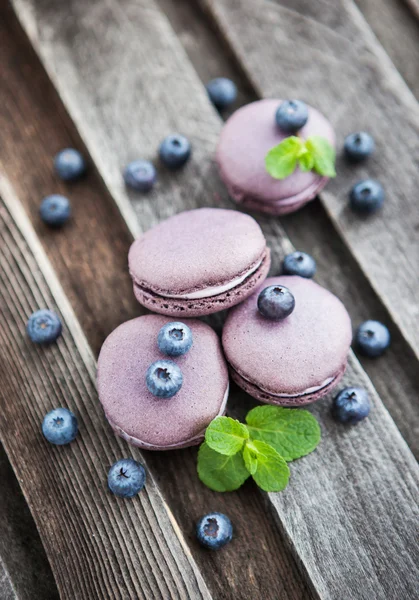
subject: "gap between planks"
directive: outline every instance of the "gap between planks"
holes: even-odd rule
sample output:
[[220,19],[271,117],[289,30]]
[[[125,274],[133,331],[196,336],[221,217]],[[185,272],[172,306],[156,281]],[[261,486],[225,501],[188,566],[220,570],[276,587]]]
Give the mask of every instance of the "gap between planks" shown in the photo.
[[[185,62],[185,56],[164,18],[152,2],[124,2],[124,13],[108,4],[93,3],[87,8],[73,1],[71,14],[56,13],[52,7],[19,0],[15,5],[24,24],[39,52],[92,154],[98,157],[97,165],[106,182],[104,166],[115,157],[115,148],[119,160],[128,160],[130,152],[146,154],[167,131],[168,124],[176,124],[195,141],[195,166],[191,165],[178,178],[185,196],[181,199],[168,180],[161,182],[167,185],[149,201],[135,202],[138,216],[143,227],[173,211],[207,201],[203,199],[205,176],[209,178],[212,167],[209,160],[219,126],[197,79]],[[417,492],[417,464],[353,356],[347,378],[363,381],[372,393],[375,409],[370,420],[361,427],[344,431],[329,420],[327,401],[312,410],[318,411],[327,433],[320,451],[292,466],[295,476],[289,489],[283,495],[269,495],[271,504],[317,589],[324,598],[333,597],[343,581],[352,598],[374,597],[379,598],[400,597],[400,593],[410,593],[415,575],[410,557],[406,556],[406,547],[412,544],[412,527],[398,523],[394,526],[393,501],[396,496],[404,519],[413,523],[416,508],[412,500]],[[110,55],[109,48],[94,48],[87,24],[95,7],[95,18],[110,16],[124,34],[124,48],[120,48],[116,39]],[[118,92],[115,104],[100,86],[100,63],[95,62],[97,80],[90,86],[88,79],[94,75],[80,57],[88,48],[91,53],[102,51],[102,64],[106,64],[107,86],[112,85]],[[131,72],[129,78],[121,74],[120,60],[134,54],[138,57],[147,56],[147,68],[142,71],[142,99],[135,94],[135,74]],[[291,247],[275,220],[260,219],[273,249],[277,268],[283,252]],[[108,130],[114,149],[112,157],[96,146],[98,134],[90,135],[92,127],[99,126],[102,130],[112,122],[113,131]],[[162,77],[165,89],[171,91],[169,104],[161,91],[159,97],[159,119],[153,120],[153,110],[146,101],[148,94],[156,93]],[[147,126],[138,125],[141,135],[131,129],[131,136],[127,136],[128,116],[134,109],[140,113],[144,110],[143,123],[157,123],[152,133]],[[64,42],[71,21],[77,24],[79,49]],[[384,532],[394,545],[394,555],[382,542]],[[139,31],[154,31],[153,44],[144,36],[138,36]],[[394,561],[398,562],[397,574],[389,580]],[[181,99],[181,114],[171,112]],[[45,21],[51,28],[45,37],[42,26]],[[169,207],[165,196],[169,190],[173,195]],[[364,590],[359,590],[359,579],[367,582]],[[190,180],[194,171],[201,176],[198,181]],[[116,110],[122,97],[125,110]],[[332,539],[329,532],[335,528],[338,537]],[[389,565],[383,573],[378,564]],[[165,39],[161,46],[156,45],[156,39]],[[310,483],[303,485],[303,472]],[[81,101],[83,105],[83,115],[78,105]],[[309,495],[310,484],[315,493]]]

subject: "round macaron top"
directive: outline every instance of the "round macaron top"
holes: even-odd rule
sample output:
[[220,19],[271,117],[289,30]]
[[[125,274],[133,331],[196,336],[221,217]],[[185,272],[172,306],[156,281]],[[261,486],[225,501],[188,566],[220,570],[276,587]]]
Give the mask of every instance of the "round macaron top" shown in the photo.
[[[180,446],[202,433],[214,417],[223,414],[228,390],[228,372],[218,336],[208,325],[197,320],[185,320],[193,334],[193,345],[187,353],[178,357],[168,357],[159,350],[157,340],[159,330],[173,319],[157,315],[147,315],[129,321],[121,325],[110,334],[103,344],[98,361],[98,387],[99,397],[111,426],[143,446],[150,446],[164,449],[168,446]],[[173,360],[182,370],[183,384],[179,392],[170,398],[158,398],[147,389],[146,376],[148,367],[157,360]]]
[[[325,385],[341,372],[346,363],[352,336],[350,317],[341,301],[329,291],[310,280],[295,276],[281,276],[268,279],[244,302],[231,310],[223,330],[223,345],[227,360],[239,375],[262,390],[275,395],[297,395],[309,392],[316,388]],[[266,286],[283,285],[291,291],[295,299],[295,310],[285,319],[278,321],[268,320],[260,314],[257,307],[258,295]]]
[[260,227],[252,217],[237,211],[214,208],[203,208],[180,213],[162,222],[144,234],[132,244],[129,253],[129,269],[135,284],[161,295],[181,295],[222,285],[246,273],[261,261],[266,250],[266,242]]
[[[323,177],[312,171],[304,173],[298,168],[289,176],[281,180],[275,179],[265,170],[265,157],[269,150],[290,135],[281,131],[276,122],[275,114],[282,100],[267,99],[248,104],[236,111],[227,121],[222,131],[217,150],[217,160],[223,179],[229,183],[236,196],[242,194],[268,203],[289,200],[313,188],[317,188]],[[316,109],[308,106],[309,116],[307,123],[297,134],[305,139],[315,134],[324,137],[334,146],[335,136],[330,122]]]

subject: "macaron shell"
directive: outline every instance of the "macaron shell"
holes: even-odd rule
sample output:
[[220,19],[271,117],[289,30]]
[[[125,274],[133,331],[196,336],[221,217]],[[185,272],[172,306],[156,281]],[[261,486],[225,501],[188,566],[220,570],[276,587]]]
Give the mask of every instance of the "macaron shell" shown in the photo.
[[[269,150],[280,143],[287,136],[276,124],[275,113],[282,100],[269,99],[254,102],[243,107],[234,113],[226,123],[222,131],[216,153],[216,158],[221,176],[234,200],[250,208],[273,214],[284,214],[298,208],[316,196],[329,180],[312,171],[304,173],[298,168],[288,177],[282,180],[275,179],[268,174],[265,167],[265,157]],[[316,109],[309,107],[309,118],[305,127],[300,130],[299,135],[305,139],[313,134],[325,137],[334,147],[335,139],[333,128],[327,119]]]
[[[244,302],[230,311],[223,332],[223,345],[226,357],[231,366],[233,379],[253,396],[263,401],[291,406],[315,400],[336,385],[345,370],[352,334],[350,318],[344,306],[337,297],[311,280],[293,276],[282,276],[268,279]],[[288,287],[294,295],[296,304],[293,314],[281,321],[274,321],[264,318],[257,309],[257,301],[260,291],[269,285],[282,285]],[[320,389],[332,378],[327,390]],[[293,397],[279,398],[280,394]]]
[[138,302],[153,312],[178,318],[205,316],[229,308],[243,301],[253,293],[255,288],[267,277],[270,266],[270,252],[267,247],[261,264],[255,272],[244,280],[241,284],[226,292],[215,296],[195,300],[166,298],[153,293],[150,290],[144,289],[134,283],[133,287],[135,296]]
[[[199,443],[202,439],[205,429],[214,417],[224,413],[228,389],[228,371],[218,336],[208,325],[196,320],[184,320],[193,333],[193,346],[187,354],[171,359],[159,351],[157,344],[158,331],[171,320],[158,315],[146,315],[124,323],[110,334],[102,347],[98,361],[98,372],[97,381],[99,397],[111,426],[121,437],[134,444],[147,449],[164,449],[185,447]],[[184,380],[182,387],[176,395],[169,399],[157,398],[146,387],[146,372],[150,364],[160,359],[174,360],[182,370]]]
[[128,256],[130,273],[136,285],[143,289],[162,296],[186,294],[225,284],[247,272],[259,262],[266,250],[266,241],[258,223],[250,216],[236,211],[214,208],[202,208],[178,214],[162,222],[147,232],[132,244]]

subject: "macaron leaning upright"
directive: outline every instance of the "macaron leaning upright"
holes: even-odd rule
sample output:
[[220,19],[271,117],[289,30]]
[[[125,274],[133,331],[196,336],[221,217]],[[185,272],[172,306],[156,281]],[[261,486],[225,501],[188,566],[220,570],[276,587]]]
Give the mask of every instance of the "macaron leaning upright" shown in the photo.
[[[342,302],[330,292],[311,280],[296,276],[281,276],[268,279],[243,303],[231,310],[224,327],[222,339],[223,346],[233,380],[250,395],[262,402],[286,406],[301,406],[320,399],[337,385],[345,371],[352,335],[350,318]],[[283,305],[288,310],[283,314],[271,314],[271,318],[266,317],[272,309],[272,298],[262,293],[268,286],[273,294],[284,298]],[[290,304],[289,297],[294,300]]]
[[206,428],[215,417],[224,414],[228,396],[229,384],[228,371],[218,336],[209,326],[199,320],[189,320],[173,323],[168,318],[158,315],[146,315],[126,322],[115,329],[104,342],[98,360],[97,382],[99,397],[108,420],[115,433],[133,445],[152,450],[167,450],[187,447],[200,443],[203,439]]
[[128,260],[136,299],[144,306],[154,312],[180,318],[208,315],[235,305],[249,296],[266,277],[270,266],[270,252],[258,223],[250,216],[237,211],[214,208],[202,208],[180,213],[162,222],[137,239],[130,248]]
[[[279,179],[271,175],[266,168],[266,158],[269,151],[291,136],[296,137],[304,142],[314,138],[325,146],[334,161],[335,135],[330,122],[316,109],[298,101],[285,101],[273,99],[267,99],[254,102],[244,106],[235,112],[227,121],[222,130],[216,153],[216,159],[221,177],[225,184],[232,199],[247,209],[275,215],[282,215],[296,211],[313,199],[324,187],[330,178],[317,172],[311,162],[297,161],[295,170],[286,177]],[[285,118],[288,103],[288,111],[300,110],[300,105],[305,106],[306,116],[300,122],[301,128],[297,130],[291,126],[287,127]],[[302,151],[296,143],[295,149],[297,153]]]

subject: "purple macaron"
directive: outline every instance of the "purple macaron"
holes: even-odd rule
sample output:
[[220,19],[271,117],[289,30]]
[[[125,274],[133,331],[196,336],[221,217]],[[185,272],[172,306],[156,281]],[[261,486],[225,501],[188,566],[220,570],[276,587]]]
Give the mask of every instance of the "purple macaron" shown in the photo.
[[[164,450],[187,447],[200,443],[203,439],[206,427],[215,417],[224,414],[229,390],[228,371],[218,336],[208,325],[196,320],[184,320],[192,332],[193,344],[186,354],[176,357],[168,357],[159,350],[157,339],[160,329],[172,320],[158,315],[147,315],[129,321],[121,325],[111,333],[103,344],[98,361],[97,381],[99,396],[109,423],[116,433],[131,444],[150,450]],[[153,362],[169,359],[174,361],[181,370],[183,377],[182,388],[170,398],[160,398],[149,391],[146,382],[147,370]]]
[[162,222],[135,241],[130,248],[128,261],[136,298],[140,303],[154,312],[180,318],[202,316],[234,306],[249,296],[266,277],[270,266],[270,253],[263,234],[257,222],[250,216],[236,211],[213,208],[203,208],[180,213]]
[[[271,177],[265,169],[265,155],[289,135],[281,131],[276,123],[275,114],[282,101],[269,99],[251,103],[236,111],[227,121],[222,131],[217,150],[216,158],[221,176],[232,198],[247,209],[275,215],[281,215],[294,212],[316,197],[329,180],[313,171],[303,172],[298,168],[287,178],[280,180]],[[331,124],[321,113],[312,107],[308,107],[309,116],[306,125],[297,133],[304,139],[314,135],[323,136],[335,147],[335,136]]]
[[[344,306],[337,297],[311,280],[296,276],[282,276],[267,279],[251,297],[230,312],[223,330],[223,345],[233,380],[253,397],[263,402],[285,406],[301,406],[318,400],[337,385],[345,371],[352,335],[350,318]],[[288,317],[278,321],[269,320],[259,313],[257,303],[259,294],[266,286],[279,285],[287,287],[295,297],[295,308]]]

